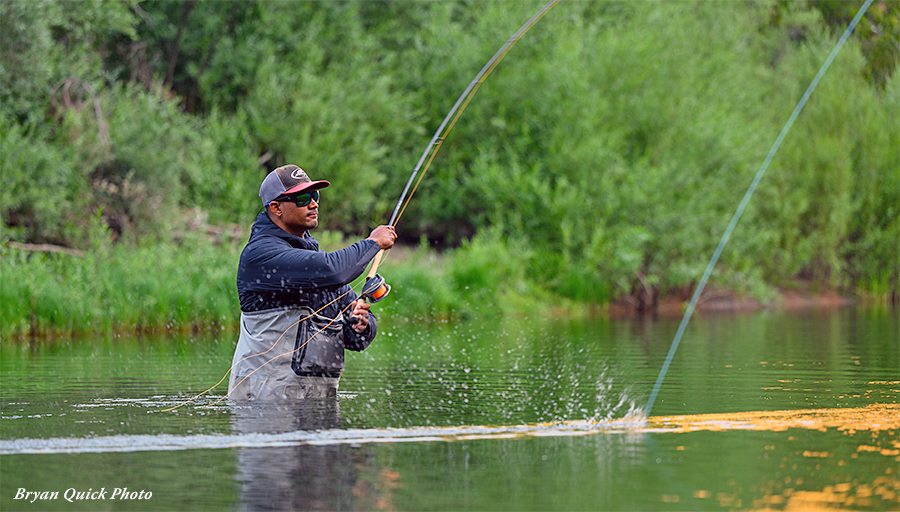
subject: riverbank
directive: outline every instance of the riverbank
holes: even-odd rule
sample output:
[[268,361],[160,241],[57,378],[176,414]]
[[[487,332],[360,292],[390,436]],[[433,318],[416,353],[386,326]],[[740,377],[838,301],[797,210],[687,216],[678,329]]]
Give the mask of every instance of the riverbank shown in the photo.
[[[4,286],[0,287],[0,337],[5,338],[50,338],[75,334],[114,333],[177,333],[207,331],[236,332],[239,308],[235,290],[236,265],[242,246],[240,234],[227,237],[183,236],[177,242],[151,243],[129,246],[101,238],[91,250],[76,252],[8,244],[0,246]],[[555,318],[594,316],[631,317],[645,315],[669,317],[682,315],[694,289],[644,293],[620,294],[607,302],[572,298],[550,292],[546,284],[527,277],[513,260],[498,263],[495,252],[469,246],[440,254],[426,247],[398,247],[390,252],[379,270],[394,288],[388,299],[376,306],[380,316],[389,321],[428,322],[515,315],[539,315]],[[748,292],[710,286],[696,307],[699,313],[769,309],[834,308],[862,300],[890,302],[891,297],[864,298],[831,290],[814,289],[810,283],[794,282],[782,287],[767,287],[765,296],[754,296]],[[333,250],[349,242],[340,235],[326,232],[321,234],[324,249]],[[351,284],[358,289],[363,278]]]
[[[834,308],[846,306],[862,302],[882,303],[891,301],[891,297],[879,298],[869,298],[840,293],[836,290],[815,291],[808,289],[808,283],[795,283],[796,286],[773,288],[773,299],[765,301],[731,290],[714,289],[706,291],[697,303],[696,311],[703,313],[730,312],[748,312],[769,309],[792,311],[807,309]],[[690,294],[672,293],[660,297],[657,304],[647,312],[667,317],[682,315],[690,302]],[[608,309],[609,314],[620,317],[628,317],[643,314],[630,300],[618,299]],[[897,303],[896,296],[893,301]]]

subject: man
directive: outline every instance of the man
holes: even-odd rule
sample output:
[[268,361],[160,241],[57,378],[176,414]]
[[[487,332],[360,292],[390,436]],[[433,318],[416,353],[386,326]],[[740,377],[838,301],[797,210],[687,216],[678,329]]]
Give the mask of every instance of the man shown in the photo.
[[391,248],[397,236],[392,226],[378,226],[366,239],[331,254],[320,250],[317,242],[308,232],[318,226],[320,190],[331,185],[328,181],[312,181],[302,169],[295,165],[285,165],[269,173],[263,181],[259,193],[265,210],[257,216],[248,243],[241,254],[237,276],[241,312],[239,340],[235,351],[229,387],[229,398],[239,401],[258,400],[287,400],[336,396],[344,362],[344,349],[360,351],[368,347],[376,335],[376,318],[369,310],[370,305],[351,290],[349,283],[361,275],[379,250]]

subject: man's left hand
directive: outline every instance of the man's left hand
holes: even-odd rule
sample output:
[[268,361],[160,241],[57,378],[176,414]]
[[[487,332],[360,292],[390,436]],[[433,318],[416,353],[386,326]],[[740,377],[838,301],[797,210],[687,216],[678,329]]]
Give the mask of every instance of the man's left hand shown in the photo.
[[367,329],[369,321],[369,314],[370,304],[363,300],[361,299],[355,301],[352,307],[351,316],[357,317],[358,322],[352,326],[353,330],[359,333],[363,332]]

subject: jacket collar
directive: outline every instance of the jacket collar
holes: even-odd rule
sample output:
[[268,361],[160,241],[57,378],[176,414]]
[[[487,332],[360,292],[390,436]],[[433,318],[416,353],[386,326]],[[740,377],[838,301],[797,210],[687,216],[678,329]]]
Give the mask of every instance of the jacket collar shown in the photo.
[[263,237],[268,237],[273,236],[284,240],[294,247],[311,250],[319,250],[319,245],[316,239],[307,231],[303,237],[292,234],[285,231],[273,223],[264,210],[257,217],[252,228],[249,242],[252,242]]

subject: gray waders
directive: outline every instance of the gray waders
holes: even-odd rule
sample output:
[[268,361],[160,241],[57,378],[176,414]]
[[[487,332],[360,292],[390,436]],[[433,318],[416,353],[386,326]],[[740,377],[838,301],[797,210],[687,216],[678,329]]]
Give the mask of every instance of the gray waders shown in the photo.
[[299,399],[332,397],[337,395],[341,371],[344,367],[343,316],[332,319],[314,313],[308,308],[293,308],[241,313],[240,338],[234,354],[228,397],[237,402],[258,401],[287,401]]

